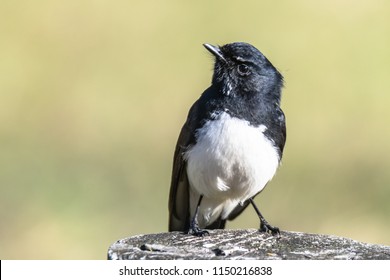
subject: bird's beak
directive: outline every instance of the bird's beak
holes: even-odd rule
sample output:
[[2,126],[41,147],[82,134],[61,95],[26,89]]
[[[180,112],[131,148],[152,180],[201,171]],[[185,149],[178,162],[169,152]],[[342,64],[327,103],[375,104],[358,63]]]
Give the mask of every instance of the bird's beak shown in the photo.
[[206,43],[202,45],[217,58],[221,59],[222,61],[226,62],[226,60],[223,54],[218,46],[216,46],[209,44]]

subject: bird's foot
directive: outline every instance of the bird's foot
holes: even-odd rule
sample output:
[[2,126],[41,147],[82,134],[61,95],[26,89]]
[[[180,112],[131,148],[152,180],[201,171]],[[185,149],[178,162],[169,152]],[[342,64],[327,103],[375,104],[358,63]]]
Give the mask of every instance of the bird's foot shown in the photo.
[[202,237],[206,235],[209,235],[209,232],[206,230],[204,230],[200,229],[197,223],[193,221],[191,224],[190,228],[187,233],[198,237]]
[[190,228],[188,232],[188,234],[190,234],[198,237],[202,237],[206,235],[209,235],[209,231],[200,229],[199,227],[194,227],[196,228]]
[[276,235],[280,236],[280,231],[278,227],[271,226],[268,222],[264,221],[262,221],[259,231],[262,232],[271,233],[272,235]]

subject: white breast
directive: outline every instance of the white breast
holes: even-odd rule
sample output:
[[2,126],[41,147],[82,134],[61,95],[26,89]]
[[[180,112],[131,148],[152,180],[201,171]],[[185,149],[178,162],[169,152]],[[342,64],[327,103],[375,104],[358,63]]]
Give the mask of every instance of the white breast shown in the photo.
[[197,131],[197,143],[186,152],[185,156],[188,162],[187,167],[187,172],[191,188],[191,217],[194,213],[198,198],[200,194],[204,196],[199,211],[199,220],[201,228],[210,224],[221,215],[224,220],[238,204],[244,202],[262,190],[275,173],[279,164],[279,157],[273,142],[266,138],[264,133],[267,128],[263,125],[256,127],[250,126],[249,122],[233,117],[224,112],[219,114],[217,119],[206,122],[204,126]]

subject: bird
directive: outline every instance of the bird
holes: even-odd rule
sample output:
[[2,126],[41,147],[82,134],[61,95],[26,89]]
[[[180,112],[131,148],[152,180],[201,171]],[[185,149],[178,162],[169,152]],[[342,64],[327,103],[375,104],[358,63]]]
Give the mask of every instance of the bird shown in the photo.
[[254,197],[260,193],[274,176],[280,164],[286,140],[286,123],[285,116],[280,106],[282,90],[284,82],[283,76],[261,52],[251,44],[242,41],[221,45],[202,44],[213,56],[215,60],[211,84],[192,105],[178,138],[174,154],[169,200],[169,231],[180,231],[196,236],[209,235],[209,229],[224,229],[227,220],[232,220],[242,213],[247,206],[251,203],[260,221],[259,231],[280,236],[279,228],[268,223],[254,202]]

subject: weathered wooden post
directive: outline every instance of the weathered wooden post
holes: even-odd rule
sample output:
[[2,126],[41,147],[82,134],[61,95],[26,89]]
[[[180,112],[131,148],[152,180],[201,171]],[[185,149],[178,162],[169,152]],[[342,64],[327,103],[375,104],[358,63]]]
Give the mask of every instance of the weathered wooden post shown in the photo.
[[119,240],[110,246],[108,253],[108,259],[115,260],[158,259],[158,260],[181,259],[261,259],[267,260],[288,259],[304,259],[327,260],[335,259],[346,260],[371,260],[390,259],[390,246],[364,243],[341,237],[326,235],[282,231],[280,236],[275,236],[265,233],[261,233],[255,229],[247,229],[243,230],[212,230],[208,236],[197,237],[177,232],[171,232],[133,236]]

